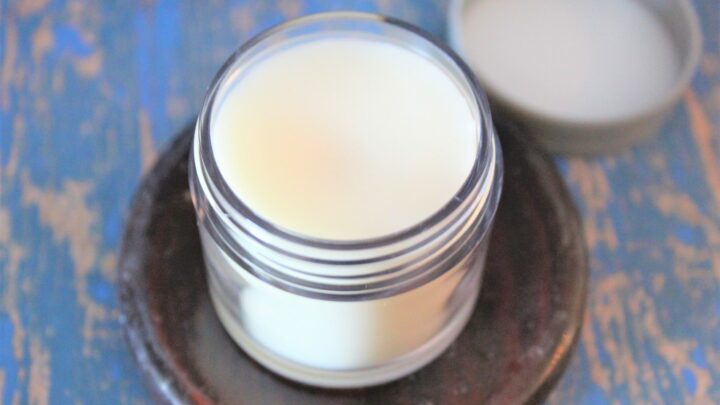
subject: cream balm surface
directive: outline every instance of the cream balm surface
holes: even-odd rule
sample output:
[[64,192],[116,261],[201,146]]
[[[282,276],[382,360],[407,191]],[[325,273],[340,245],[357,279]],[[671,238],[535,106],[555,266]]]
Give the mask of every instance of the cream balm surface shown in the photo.
[[497,209],[502,179],[502,159],[486,102],[460,61],[410,27],[378,16],[353,13],[331,13],[291,21],[271,31],[233,56],[214,83],[198,120],[189,181],[197,214],[212,302],[225,329],[250,356],[273,371],[299,382],[327,387],[358,387],[383,383],[407,375],[436,358],[454,341],[468,321],[478,296],[491,223]]
[[461,32],[463,52],[484,84],[511,102],[540,113],[572,120],[610,120],[629,115],[641,113],[650,104],[664,97],[676,82],[680,69],[679,57],[669,32],[660,19],[637,0],[469,0],[463,15]]
[[263,219],[289,231],[313,238],[336,240],[361,240],[389,235],[416,225],[436,212],[452,199],[469,175],[478,148],[477,123],[466,98],[452,78],[437,64],[417,53],[392,43],[369,39],[329,37],[284,47],[261,59],[239,75],[212,115],[212,147],[220,172],[239,199]]

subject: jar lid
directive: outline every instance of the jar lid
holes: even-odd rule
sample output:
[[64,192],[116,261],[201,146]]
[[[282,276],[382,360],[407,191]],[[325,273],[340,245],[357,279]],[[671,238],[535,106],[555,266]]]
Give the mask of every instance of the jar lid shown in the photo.
[[600,2],[568,0],[451,0],[448,16],[448,39],[451,45],[467,62],[488,94],[496,118],[508,119],[521,127],[549,151],[564,153],[592,153],[618,151],[656,133],[690,81],[699,60],[702,42],[697,15],[688,0],[671,0],[663,7],[650,0],[609,0]]

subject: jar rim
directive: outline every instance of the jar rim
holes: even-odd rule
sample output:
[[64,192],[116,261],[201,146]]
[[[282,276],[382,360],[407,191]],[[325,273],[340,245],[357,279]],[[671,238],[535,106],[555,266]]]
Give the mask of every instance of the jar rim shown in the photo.
[[[492,156],[495,151],[491,139],[495,136],[488,101],[468,65],[450,48],[423,30],[411,24],[395,18],[371,13],[341,11],[312,14],[288,21],[267,29],[243,44],[224,63],[212,81],[197,122],[196,135],[198,139],[201,165],[207,172],[218,192],[238,213],[265,232],[293,243],[319,249],[338,250],[360,250],[371,249],[405,240],[435,226],[452,213],[471,195],[477,184],[490,181]],[[290,29],[323,22],[354,22],[374,23],[398,28],[425,41],[449,61],[459,72],[458,78],[469,93],[468,102],[477,115],[478,147],[471,170],[458,191],[442,206],[431,215],[418,223],[391,233],[367,239],[335,240],[326,239],[304,234],[287,229],[264,218],[247,206],[231,188],[219,170],[212,151],[211,132],[212,115],[219,91],[228,83],[228,78],[233,72],[237,62],[250,51],[267,40]]]

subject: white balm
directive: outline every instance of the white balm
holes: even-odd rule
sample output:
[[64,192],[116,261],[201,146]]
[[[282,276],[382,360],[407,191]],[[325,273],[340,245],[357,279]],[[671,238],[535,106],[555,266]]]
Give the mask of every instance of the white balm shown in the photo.
[[471,315],[478,292],[490,227],[500,194],[501,159],[486,105],[458,61],[415,32],[373,16],[358,14],[328,14],[288,23],[233,58],[212,87],[198,122],[190,181],[198,217],[212,300],[220,319],[234,340],[251,356],[275,372],[300,382],[331,387],[352,387],[382,383],[410,373],[438,356],[458,335]]
[[465,56],[484,84],[495,93],[513,103],[539,113],[571,120],[611,120],[642,112],[657,100],[664,98],[676,82],[680,72],[680,60],[671,36],[661,19],[638,0],[472,0],[467,2],[461,23],[460,38]]
[[469,175],[477,150],[477,123],[466,98],[452,78],[435,63],[416,53],[395,44],[370,39],[329,37],[284,47],[253,64],[239,77],[215,110],[211,125],[213,150],[221,173],[237,196],[256,214],[275,225],[305,236],[337,240],[357,240],[375,238],[407,229],[432,215],[451,199]]

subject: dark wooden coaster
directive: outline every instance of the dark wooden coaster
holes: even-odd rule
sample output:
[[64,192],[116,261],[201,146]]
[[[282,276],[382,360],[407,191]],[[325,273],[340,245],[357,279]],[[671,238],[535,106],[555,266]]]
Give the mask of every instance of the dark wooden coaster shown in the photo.
[[476,404],[485,403],[504,404],[535,403],[544,399],[564,370],[578,336],[583,316],[588,274],[587,252],[576,209],[551,160],[519,138],[511,128],[499,127],[505,159],[505,181],[502,199],[496,219],[479,303],[467,327],[456,342],[437,360],[409,377],[379,387],[350,390],[327,390],[304,386],[276,376],[253,361],[236,346],[221,326],[209,301],[195,217],[188,190],[187,157],[193,130],[189,126],[177,137],[142,183],[129,213],[120,258],[120,302],[126,337],[140,367],[159,402],[185,404],[235,403],[250,404]]

